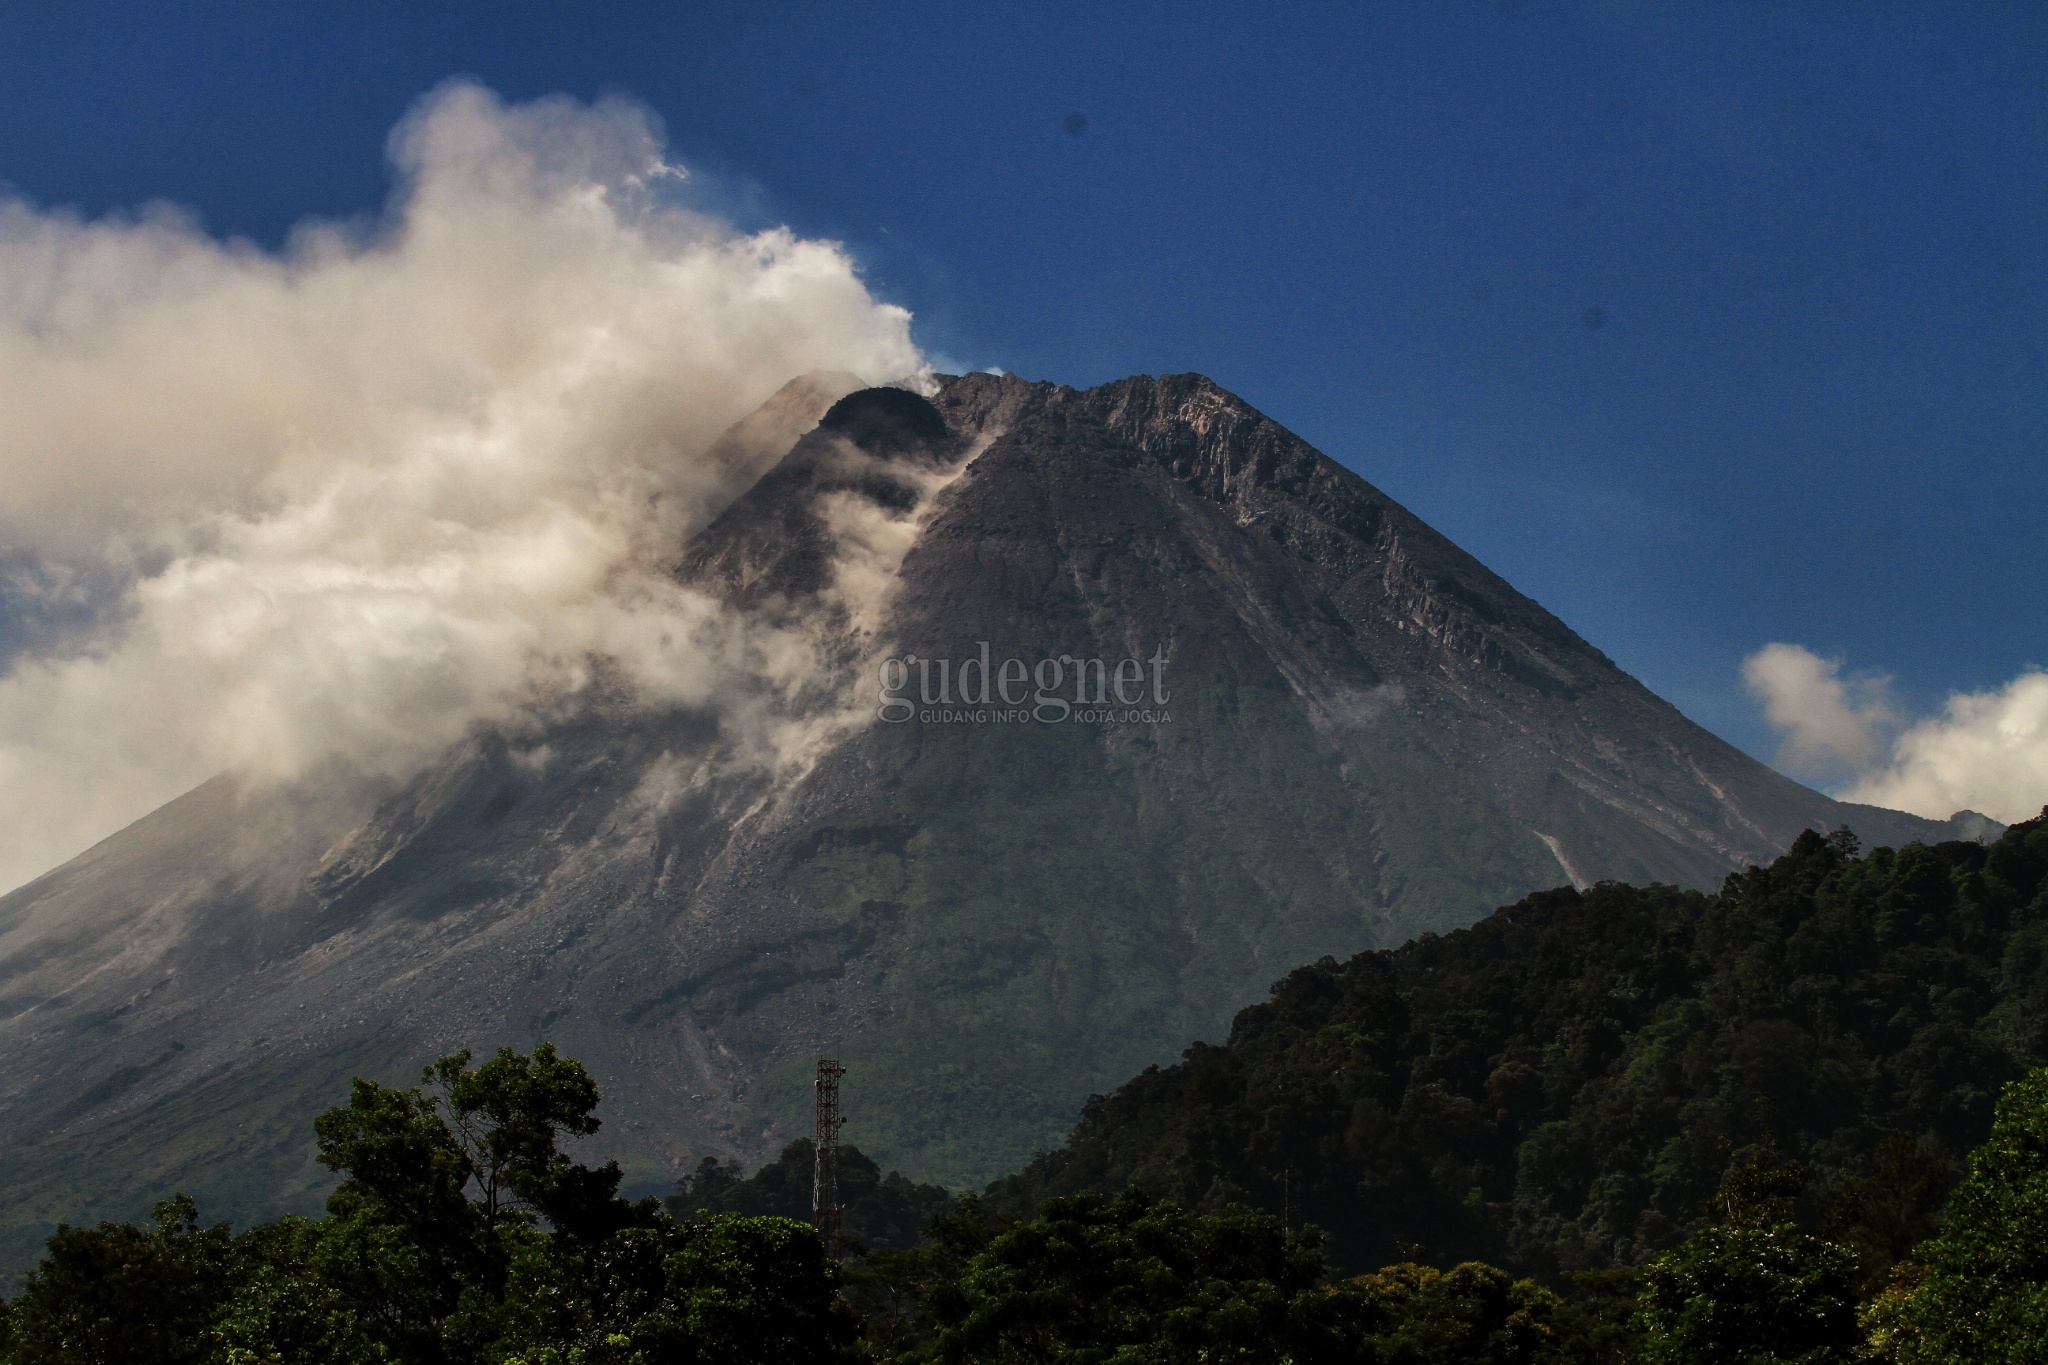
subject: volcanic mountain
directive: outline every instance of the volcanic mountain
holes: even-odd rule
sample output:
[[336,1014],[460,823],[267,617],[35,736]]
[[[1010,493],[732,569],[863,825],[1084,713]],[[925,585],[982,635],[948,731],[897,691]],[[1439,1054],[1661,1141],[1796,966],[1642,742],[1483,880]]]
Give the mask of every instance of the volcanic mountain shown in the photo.
[[397,1081],[454,1047],[553,1042],[590,1065],[606,1092],[604,1145],[647,1188],[705,1152],[757,1160],[802,1126],[816,1057],[845,1061],[850,1140],[913,1176],[969,1185],[1001,1174],[1059,1138],[1086,1097],[1209,1036],[1293,966],[1464,925],[1536,888],[1609,879],[1705,885],[1784,850],[1803,829],[1849,826],[1874,845],[1978,832],[1830,800],[1766,768],[1685,719],[1562,623],[1379,491],[1202,376],[1137,377],[1085,391],[977,373],[943,380],[934,396],[813,381],[732,439],[777,439],[757,481],[675,555],[674,574],[742,619],[811,640],[823,671],[763,702],[769,744],[725,716],[604,701],[513,731],[482,731],[372,808],[355,809],[316,782],[259,794],[217,778],[0,901],[0,1218],[18,1245],[55,1220],[134,1214],[148,1197],[184,1187],[216,1213],[248,1218],[311,1199],[326,1174],[310,1160],[310,1118],[360,1073]]

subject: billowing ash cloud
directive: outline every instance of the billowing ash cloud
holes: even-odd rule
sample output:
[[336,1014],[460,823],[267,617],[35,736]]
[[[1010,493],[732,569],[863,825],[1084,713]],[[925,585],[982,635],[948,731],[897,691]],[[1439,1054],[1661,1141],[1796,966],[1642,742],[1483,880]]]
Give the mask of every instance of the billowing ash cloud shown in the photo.
[[2048,801],[2048,673],[2032,669],[1995,691],[1950,696],[1942,713],[1907,724],[1883,698],[1883,683],[1844,683],[1837,665],[1798,646],[1780,643],[1768,646],[1744,661],[1744,681],[1764,705],[1768,719],[1787,734],[1779,764],[1800,775],[1847,775],[1841,798],[1943,819],[1960,810],[1975,810],[2008,823],[2034,817]]
[[704,703],[738,670],[770,688],[802,684],[807,641],[734,622],[661,571],[680,543],[756,474],[742,443],[713,441],[794,375],[825,369],[884,383],[923,373],[905,312],[872,299],[842,249],[778,230],[746,235],[688,206],[683,173],[663,161],[658,126],[639,105],[554,99],[510,108],[479,87],[455,84],[426,99],[390,141],[401,188],[379,227],[307,225],[280,254],[213,239],[169,209],[92,223],[11,203],[0,207],[0,562],[13,614],[72,620],[0,675],[0,889],[20,883],[219,770],[262,782],[329,767],[396,778],[481,721],[500,721],[576,697],[598,673],[652,703]]

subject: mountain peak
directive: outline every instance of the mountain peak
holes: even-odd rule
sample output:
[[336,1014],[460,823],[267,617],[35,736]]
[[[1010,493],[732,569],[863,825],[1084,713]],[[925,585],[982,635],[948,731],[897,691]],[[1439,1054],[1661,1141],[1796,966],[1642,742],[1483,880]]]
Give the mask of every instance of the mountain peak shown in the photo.
[[[774,773],[729,760],[725,719],[685,706],[575,715],[457,747],[339,839],[274,803],[260,820],[219,789],[171,804],[67,868],[0,899],[0,1165],[24,1193],[12,1217],[79,1217],[59,1201],[83,1179],[146,1201],[176,1185],[246,1218],[316,1178],[293,1136],[358,1073],[399,1081],[454,1047],[555,1041],[607,1079],[606,1132],[642,1187],[661,1184],[702,1152],[762,1159],[800,1125],[814,1059],[828,1048],[848,1065],[861,1147],[911,1175],[970,1185],[1010,1169],[1064,1133],[1085,1098],[1207,1036],[1295,965],[1461,926],[1537,888],[1610,879],[1705,885],[1781,851],[1803,830],[1849,824],[1870,844],[1941,837],[1943,825],[1834,802],[1775,773],[1684,719],[1559,621],[1378,489],[1202,375],[1139,376],[1085,390],[977,373],[944,380],[934,396],[814,383],[784,391],[729,447],[765,471],[676,556],[675,573],[746,618],[817,633],[822,609],[846,670],[808,762]],[[852,551],[870,592],[856,612],[843,590]]]
[[926,398],[897,387],[863,388],[839,400],[819,421],[819,430],[840,434],[870,452],[883,457],[945,446],[951,435],[943,417]]

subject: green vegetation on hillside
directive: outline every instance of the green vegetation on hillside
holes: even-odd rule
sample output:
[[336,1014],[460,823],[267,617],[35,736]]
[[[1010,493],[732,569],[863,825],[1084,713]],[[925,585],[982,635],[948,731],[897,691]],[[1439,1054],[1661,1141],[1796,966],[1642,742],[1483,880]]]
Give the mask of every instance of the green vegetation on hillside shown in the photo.
[[1198,1216],[1130,1190],[1112,1201],[1090,1193],[1051,1203],[1036,1220],[998,1220],[973,1201],[951,1208],[944,1191],[877,1174],[859,1153],[844,1153],[851,1221],[882,1240],[920,1212],[925,1225],[844,1270],[827,1260],[808,1225],[773,1213],[711,1212],[704,1203],[794,1204],[809,1153],[799,1144],[751,1181],[706,1161],[670,1204],[619,1199],[617,1166],[587,1167],[564,1154],[563,1141],[596,1132],[597,1088],[582,1066],[544,1046],[528,1057],[506,1049],[477,1066],[466,1051],[438,1060],[410,1090],[356,1080],[349,1101],[316,1121],[320,1159],[343,1177],[320,1220],[291,1216],[235,1234],[224,1223],[205,1227],[186,1196],[159,1204],[153,1224],[60,1228],[17,1296],[0,1302],[0,1365],[371,1365],[694,1365],[845,1360],[1118,1362],[1169,1365],[1217,1360],[1325,1363],[1420,1359],[1524,1365],[1550,1340],[1554,1295],[1488,1267],[1392,1267],[1378,1275],[1326,1286],[1317,1234],[1288,1232],[1270,1215],[1239,1209]]
[[[2048,1357],[2048,1069],[2006,1087],[1992,1132],[1942,1216],[1940,1234],[1874,1278],[1850,1241],[1815,1233],[1797,1221],[1806,1170],[1767,1146],[1737,1152],[1704,1206],[1710,1221],[1642,1268],[1567,1275],[1562,1293],[1477,1260],[1444,1268],[1410,1259],[1350,1278],[1327,1279],[1321,1232],[1238,1206],[1201,1214],[1130,1188],[1113,1198],[1090,1192],[1051,1200],[1031,1218],[1001,1218],[979,1200],[950,1201],[847,1152],[851,1220],[893,1234],[913,1208],[932,1209],[914,1245],[859,1251],[845,1269],[826,1260],[808,1226],[785,1216],[709,1211],[703,1202],[792,1204],[805,1154],[797,1147],[751,1181],[707,1161],[670,1205],[617,1198],[618,1169],[572,1162],[560,1141],[594,1131],[595,1087],[581,1066],[544,1047],[529,1057],[506,1050],[475,1068],[466,1052],[442,1059],[409,1091],[358,1081],[348,1102],[318,1120],[321,1157],[345,1177],[322,1220],[289,1217],[234,1235],[226,1225],[203,1226],[188,1197],[161,1203],[153,1224],[61,1228],[17,1297],[0,1301],[0,1365],[456,1365],[759,1365],[796,1360],[965,1365],[1657,1365],[2035,1362]],[[1869,1205],[1871,1189],[1843,1183],[1831,1218]]]
[[411,1090],[357,1080],[346,1105],[326,1111],[316,1123],[320,1160],[342,1177],[321,1220],[289,1217],[232,1235],[226,1226],[201,1227],[194,1203],[182,1197],[159,1205],[153,1228],[116,1223],[60,1230],[0,1322],[0,1360],[9,1365],[263,1365],[267,1362],[493,1362],[520,1365],[645,1361],[762,1362],[829,1358],[845,1351],[858,1333],[810,1228],[785,1219],[726,1216],[673,1220],[650,1198],[632,1204],[618,1197],[618,1166],[586,1167],[562,1152],[563,1140],[596,1132],[597,1089],[583,1067],[544,1046],[528,1057],[505,1049],[476,1067],[467,1052],[440,1059]]
[[[1643,1264],[1564,1273],[1550,1287],[1476,1260],[1434,1265],[1411,1259],[1347,1278],[1325,1279],[1321,1231],[1233,1205],[1202,1215],[1129,1187],[1114,1199],[1091,1192],[1051,1200],[1029,1218],[1002,1218],[984,1200],[961,1199],[935,1213],[917,1247],[871,1251],[848,1264],[841,1291],[863,1321],[861,1346],[872,1359],[902,1361],[1188,1361],[1355,1362],[1359,1365],[1777,1365],[1846,1365],[1858,1361],[1932,1365],[2048,1360],[2048,1068],[2006,1086],[1989,1139],[1970,1159],[1970,1173],[1944,1205],[1939,1193],[1949,1168],[1925,1141],[1899,1134],[1884,1141],[1854,1175],[1829,1182],[1816,1199],[1808,1169],[1768,1141],[1733,1151],[1687,1236]],[[752,1180],[735,1182],[729,1169],[685,1183],[739,1208],[794,1204],[806,1148],[798,1144]],[[861,1183],[867,1218],[894,1219],[911,1185],[898,1178]],[[873,1198],[894,1181],[896,1202]]]
[[[1236,1019],[1226,1046],[1195,1045],[1178,1066],[1149,1069],[1109,1096],[1092,1099],[1069,1142],[990,1191],[997,1206],[1021,1214],[1054,1195],[1134,1186],[1197,1210],[1240,1204],[1312,1217],[1329,1230],[1339,1265],[1376,1266],[1406,1241],[1539,1273],[1642,1263],[1695,1228],[1732,1152],[1763,1143],[1804,1165],[1801,1206],[1811,1212],[1838,1186],[1860,1190],[1860,1210],[1839,1233],[1865,1257],[1895,1255],[1937,1205],[1951,1163],[1988,1132],[1998,1087],[2048,1059],[2048,818],[2012,827],[1999,841],[1857,852],[1852,837],[1805,835],[1773,865],[1731,876],[1718,894],[1616,884],[1536,894],[1465,931],[1297,970]],[[1900,1168],[1884,1189],[1870,1177],[1879,1160]]]
[[1948,1201],[1940,1236],[1920,1246],[1894,1274],[1890,1288],[1866,1316],[1886,1354],[1906,1365],[2011,1365],[2048,1360],[2048,1071],[2038,1071],[2007,1089],[1989,1139],[1971,1157],[1969,1173]]

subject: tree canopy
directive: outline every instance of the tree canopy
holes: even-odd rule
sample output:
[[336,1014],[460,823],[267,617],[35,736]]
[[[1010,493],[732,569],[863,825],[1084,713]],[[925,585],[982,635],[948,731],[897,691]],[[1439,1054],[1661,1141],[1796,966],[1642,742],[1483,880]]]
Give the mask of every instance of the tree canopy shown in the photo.
[[1922,1244],[1897,1278],[1893,1292],[1880,1299],[1868,1316],[1890,1358],[1907,1365],[2010,1365],[2048,1360],[2048,1070],[2041,1070],[2008,1087],[2000,1101],[1991,1135],[1971,1156],[1969,1172],[1948,1201],[1939,1235]]
[[1987,1135],[2000,1086],[2048,1060],[2048,820],[2015,825],[1998,841],[1859,852],[1851,836],[1805,834],[1775,863],[1730,876],[1718,894],[1616,884],[1539,893],[1464,931],[1298,969],[1237,1018],[1224,1045],[1194,1044],[1179,1065],[1148,1069],[1111,1095],[1091,1100],[1067,1143],[989,1191],[996,1206],[1021,1214],[1055,1195],[1136,1186],[1191,1208],[1314,1209],[1338,1265],[1361,1269],[1393,1259],[1404,1242],[1539,1272],[1643,1263],[1700,1226],[1729,1152],[1767,1141],[1805,1166],[1801,1205],[1809,1210],[1899,1134],[1934,1153],[1935,1185],[1915,1176],[1918,1204],[1894,1208],[1885,1257],[1919,1234],[1947,1183],[1947,1164]]
[[315,1121],[319,1158],[341,1177],[321,1220],[290,1217],[233,1235],[225,1225],[201,1227],[190,1199],[160,1205],[154,1225],[60,1229],[18,1297],[6,1304],[0,1360],[12,1365],[315,1362],[492,1362],[497,1365],[824,1361],[846,1353],[858,1330],[810,1226],[784,1218],[723,1215],[675,1220],[654,1200],[621,1200],[617,1166],[585,1167],[562,1150],[563,1139],[597,1132],[598,1089],[581,1065],[544,1045],[528,1056],[505,1048],[478,1066],[467,1051],[437,1060],[409,1090],[357,1080],[347,1102]]

